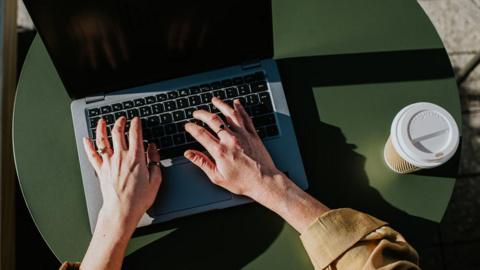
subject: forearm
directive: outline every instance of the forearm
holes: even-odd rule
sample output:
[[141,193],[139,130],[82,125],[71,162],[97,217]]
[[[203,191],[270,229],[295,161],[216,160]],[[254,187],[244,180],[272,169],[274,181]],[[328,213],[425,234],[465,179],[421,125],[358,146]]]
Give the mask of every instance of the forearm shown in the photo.
[[278,214],[294,228],[300,233],[304,232],[312,222],[330,209],[324,205],[307,193],[302,190],[283,174],[280,173],[273,176],[269,176],[262,180],[262,186],[255,194],[251,194],[252,198],[261,204]]
[[117,216],[100,211],[96,227],[88,249],[80,267],[82,269],[121,269],[125,251],[129,240],[134,230],[131,225],[127,224],[123,219]]

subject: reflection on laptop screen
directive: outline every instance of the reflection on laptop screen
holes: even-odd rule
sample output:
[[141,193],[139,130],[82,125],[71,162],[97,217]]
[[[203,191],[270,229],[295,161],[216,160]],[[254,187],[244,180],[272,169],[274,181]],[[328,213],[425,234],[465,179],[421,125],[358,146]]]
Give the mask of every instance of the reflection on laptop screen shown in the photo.
[[76,98],[88,96],[95,93],[112,91],[200,72],[231,65],[235,65],[249,60],[273,57],[271,5],[270,0],[244,0],[210,1],[179,0],[175,1],[149,0],[78,0],[74,1],[56,0],[45,0],[41,1],[25,0],[28,9],[44,43],[70,96]]

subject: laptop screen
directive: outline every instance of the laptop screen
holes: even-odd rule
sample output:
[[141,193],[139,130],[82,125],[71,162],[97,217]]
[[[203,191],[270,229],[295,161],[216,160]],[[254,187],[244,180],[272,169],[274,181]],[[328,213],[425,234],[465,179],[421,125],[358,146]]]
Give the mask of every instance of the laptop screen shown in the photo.
[[245,0],[211,1],[179,0],[174,1],[152,0],[24,0],[28,10],[43,41],[62,80],[71,97],[78,98],[100,93],[123,89],[241,63],[253,59],[271,58],[273,54],[273,43],[271,5],[271,0]]

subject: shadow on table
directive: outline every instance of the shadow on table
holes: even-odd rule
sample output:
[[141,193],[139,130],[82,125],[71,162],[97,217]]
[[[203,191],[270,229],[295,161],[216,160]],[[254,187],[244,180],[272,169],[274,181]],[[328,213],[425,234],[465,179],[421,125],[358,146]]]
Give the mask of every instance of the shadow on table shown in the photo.
[[[312,88],[323,86],[393,82],[437,79],[453,77],[448,57],[442,48],[432,50],[422,50],[308,57],[279,60],[278,64],[294,124],[310,186],[309,192],[331,208],[350,207],[370,214],[388,222],[405,236],[421,255],[425,248],[431,247],[437,242],[439,224],[407,213],[395,207],[386,201],[377,190],[370,186],[368,177],[364,169],[366,158],[355,151],[356,146],[348,143],[342,131],[337,127],[322,122],[316,107]],[[457,173],[459,152],[451,161],[435,170],[421,172],[417,174],[454,177]],[[338,101],[340,111],[346,102]]]
[[[422,50],[397,52],[308,57],[279,60],[278,63],[302,154],[310,186],[308,192],[332,208],[351,207],[370,214],[387,221],[404,235],[422,255],[422,248],[434,245],[438,224],[403,212],[385,201],[379,192],[370,186],[365,170],[365,157],[355,152],[355,146],[347,143],[345,136],[339,128],[320,121],[313,97],[312,87],[320,86],[446,78],[452,75],[448,58],[443,50]],[[255,204],[251,204],[226,210],[208,213],[153,227],[153,230],[162,230],[173,226],[176,230],[165,237],[138,250],[126,258],[125,269],[155,269],[165,267],[169,269],[239,269],[246,265],[265,251],[278,236],[284,225],[283,221],[271,212]]]

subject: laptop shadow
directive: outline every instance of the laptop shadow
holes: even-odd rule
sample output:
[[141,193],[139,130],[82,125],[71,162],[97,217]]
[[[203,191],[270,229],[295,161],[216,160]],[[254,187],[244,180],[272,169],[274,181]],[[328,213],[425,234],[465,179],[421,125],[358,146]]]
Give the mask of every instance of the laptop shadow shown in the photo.
[[[331,208],[350,207],[370,214],[386,221],[403,234],[422,256],[438,239],[438,223],[408,214],[387,202],[378,191],[369,185],[369,180],[365,170],[365,157],[355,152],[355,145],[349,144],[339,128],[322,122],[318,115],[313,95],[312,87],[327,85],[336,85],[443,78],[450,78],[452,74],[448,58],[443,50],[424,50],[418,51],[389,52],[328,56],[318,56],[277,60],[310,186],[308,192]],[[277,238],[285,225],[284,221],[268,210],[256,204],[251,204],[189,217],[168,223],[153,226],[140,234],[172,228],[176,229],[161,239],[149,244],[126,257],[123,269],[239,269],[247,265],[264,252]],[[442,173],[451,173],[452,169]]]

